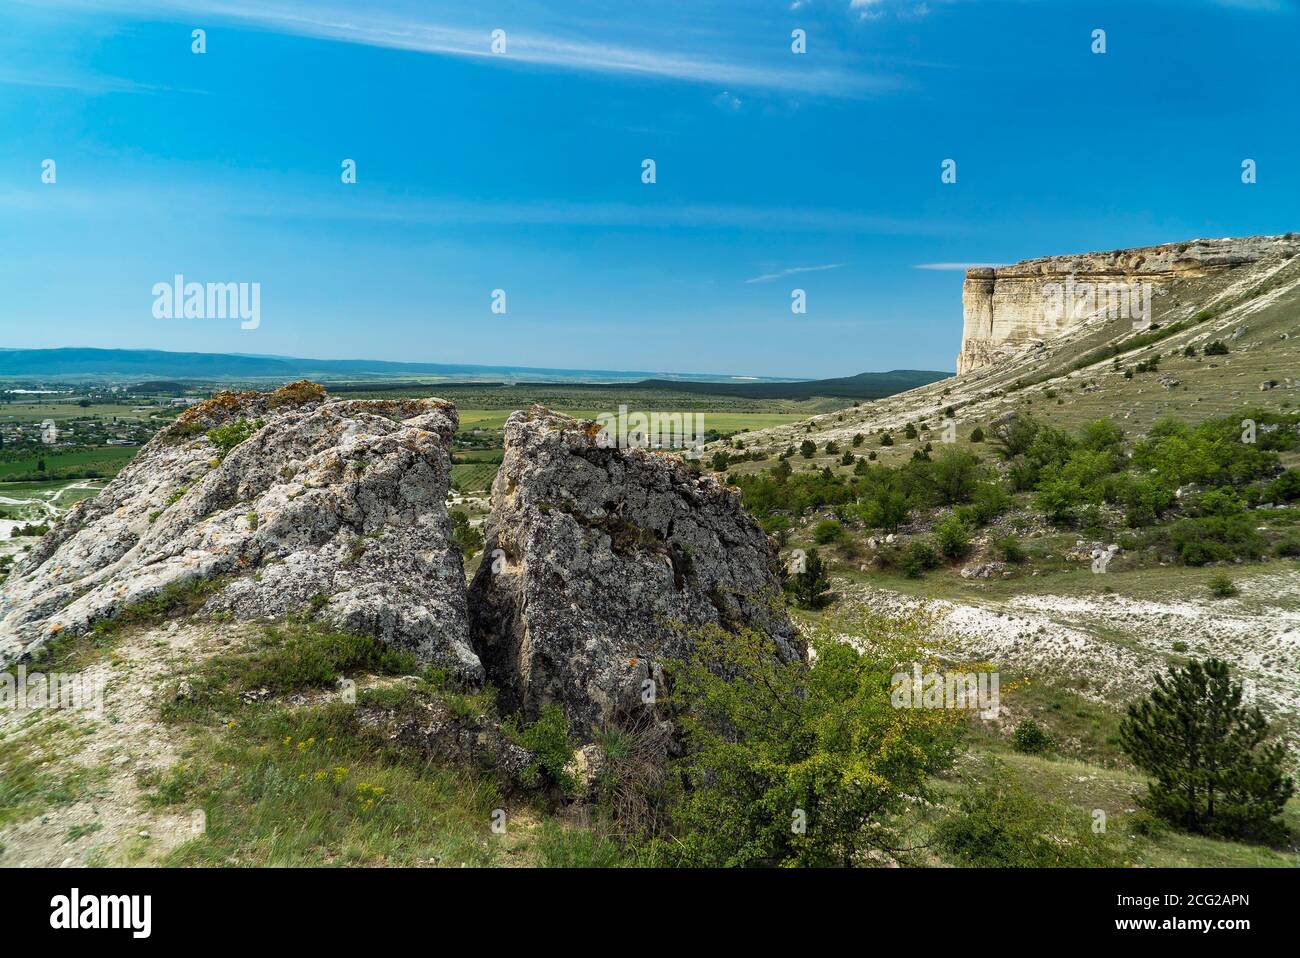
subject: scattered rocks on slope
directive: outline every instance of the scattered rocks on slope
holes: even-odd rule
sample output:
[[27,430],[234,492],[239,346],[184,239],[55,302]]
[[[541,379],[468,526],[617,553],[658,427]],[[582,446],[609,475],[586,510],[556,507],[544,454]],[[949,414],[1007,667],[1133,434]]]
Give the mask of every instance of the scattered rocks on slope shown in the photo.
[[777,558],[761,529],[741,508],[738,494],[712,478],[695,478],[678,458],[646,450],[605,448],[595,424],[581,422],[537,408],[512,415],[505,425],[505,457],[495,482],[483,562],[471,586],[469,604],[474,644],[491,679],[500,687],[502,706],[532,715],[549,702],[562,703],[574,729],[585,735],[641,705],[645,680],[660,680],[665,659],[688,657],[693,647],[692,629],[712,625],[732,631],[749,627],[773,637],[776,655],[788,661],[802,654],[802,645],[780,602]]
[[[468,642],[463,569],[459,554],[452,548],[445,504],[450,468],[447,447],[458,423],[454,407],[440,400],[326,401],[322,387],[304,381],[270,393],[223,393],[186,411],[176,423],[159,433],[99,496],[78,504],[20,561],[0,591],[0,664],[25,656],[61,633],[77,634],[168,587],[219,577],[204,612],[226,612],[236,619],[263,619],[307,610],[332,623],[413,650],[419,660],[443,665],[469,678],[481,678],[482,669]],[[207,435],[213,428],[247,437],[226,453]]]

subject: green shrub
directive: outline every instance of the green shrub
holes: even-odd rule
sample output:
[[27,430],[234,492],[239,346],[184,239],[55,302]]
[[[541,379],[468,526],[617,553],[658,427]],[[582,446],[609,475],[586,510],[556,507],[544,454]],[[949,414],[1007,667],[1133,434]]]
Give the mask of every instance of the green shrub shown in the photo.
[[1008,511],[1013,503],[1011,494],[997,481],[983,481],[976,486],[969,506],[963,508],[963,514],[971,516],[974,525],[981,526],[987,525]]
[[1292,502],[1300,499],[1300,470],[1289,468],[1268,484],[1264,493],[1269,500],[1275,503]]
[[520,745],[534,754],[534,760],[519,777],[526,784],[536,786],[548,784],[554,785],[568,795],[577,789],[577,783],[568,767],[573,758],[573,746],[569,739],[567,718],[562,707],[554,702],[542,707],[539,716],[536,720],[521,727],[516,724],[514,728]]
[[993,544],[996,553],[1002,561],[1015,564],[1023,563],[1027,558],[1027,554],[1018,539],[1013,536],[1007,536],[996,539]]
[[909,578],[920,578],[925,572],[938,567],[939,563],[939,554],[931,543],[923,540],[913,540],[902,552],[899,562],[901,571]]
[[958,810],[941,820],[936,829],[938,844],[954,861],[968,866],[1026,868],[1069,867],[1104,867],[1122,864],[1122,855],[1104,833],[1093,833],[1090,819],[1082,812],[1033,798],[1003,774],[995,782],[968,790],[960,799]]
[[1267,549],[1266,539],[1257,531],[1248,514],[1180,519],[1168,529],[1168,539],[1179,558],[1184,564],[1197,566],[1219,561],[1230,561],[1234,559],[1259,559]]
[[1032,719],[1026,719],[1018,723],[1013,733],[1012,739],[1015,750],[1027,754],[1039,754],[1055,750],[1055,743],[1051,736],[1036,722]]
[[806,439],[800,443],[799,451],[802,457],[806,459],[811,458],[816,452],[816,444],[810,440]]
[[1087,500],[1083,489],[1078,483],[1055,478],[1045,480],[1038,485],[1038,490],[1035,496],[1035,505],[1051,522],[1059,524],[1070,524],[1073,520],[1076,507],[1083,505]]
[[907,844],[897,832],[896,816],[914,801],[930,797],[929,777],[950,765],[964,723],[955,710],[893,708],[889,688],[899,662],[918,660],[921,630],[916,622],[871,621],[861,633],[872,637],[870,654],[828,635],[813,636],[813,664],[777,662],[769,636],[747,631],[734,635],[715,628],[701,634],[695,658],[675,668],[673,704],[679,711],[687,753],[681,765],[690,789],[673,817],[679,833],[667,849],[672,864],[702,867],[737,866],[863,866],[871,849],[899,849]]
[[1149,526],[1155,523],[1165,511],[1171,507],[1175,498],[1172,490],[1156,477],[1144,477],[1136,479],[1125,477],[1126,480],[1117,491],[1116,498],[1126,506],[1125,521],[1132,528]]
[[971,537],[969,528],[956,514],[950,514],[934,526],[934,535],[940,551],[949,560],[955,561],[966,555],[969,550]]
[[234,447],[250,438],[254,433],[265,425],[264,420],[259,419],[252,421],[245,418],[241,418],[235,421],[208,431],[207,438],[217,449],[219,459],[224,459]]
[[1240,591],[1230,578],[1226,575],[1222,574],[1217,574],[1210,579],[1208,585],[1209,590],[1212,596],[1216,598],[1229,598],[1238,595]]
[[947,447],[937,454],[929,466],[918,473],[918,477],[929,487],[933,501],[940,505],[950,506],[970,501],[978,487],[980,476],[979,459],[968,450]]
[[867,527],[883,529],[889,532],[894,532],[909,519],[911,511],[911,504],[907,495],[900,491],[887,489],[878,492],[859,502],[858,513]]
[[828,519],[820,522],[814,527],[813,534],[814,541],[821,545],[825,545],[837,542],[844,538],[845,532],[843,526],[838,520]]

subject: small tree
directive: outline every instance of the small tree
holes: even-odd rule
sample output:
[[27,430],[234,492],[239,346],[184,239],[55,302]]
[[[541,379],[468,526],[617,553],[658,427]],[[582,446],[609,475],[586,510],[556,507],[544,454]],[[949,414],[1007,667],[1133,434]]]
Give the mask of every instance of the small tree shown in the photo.
[[1286,835],[1286,827],[1277,817],[1294,791],[1294,781],[1281,772],[1286,749],[1281,742],[1267,742],[1271,732],[1260,710],[1242,705],[1243,687],[1232,680],[1227,662],[1213,658],[1170,669],[1167,675],[1156,676],[1156,686],[1147,699],[1131,705],[1118,731],[1121,747],[1139,767],[1153,776],[1145,804],[1152,813],[1190,832],[1277,842]]
[[966,555],[970,547],[970,531],[966,524],[955,514],[950,514],[934,526],[935,537],[941,551],[946,558],[955,561]]
[[824,564],[817,549],[813,548],[805,556],[802,570],[795,573],[789,578],[789,588],[797,605],[803,608],[818,608],[826,603],[830,586],[830,581]]
[[954,505],[969,501],[974,494],[981,474],[978,457],[966,450],[947,447],[934,458],[932,466],[926,474],[936,501],[942,505]]
[[859,505],[858,512],[865,524],[871,528],[881,528],[888,532],[896,532],[899,527],[908,520],[911,510],[911,503],[908,496],[900,491],[886,489],[862,500]]
[[811,458],[816,452],[816,445],[810,440],[806,439],[801,442],[799,450],[801,455],[805,458]]
[[465,558],[470,558],[478,553],[484,543],[484,536],[480,530],[471,525],[469,515],[461,510],[452,510],[449,515],[452,529],[450,539],[451,545]]

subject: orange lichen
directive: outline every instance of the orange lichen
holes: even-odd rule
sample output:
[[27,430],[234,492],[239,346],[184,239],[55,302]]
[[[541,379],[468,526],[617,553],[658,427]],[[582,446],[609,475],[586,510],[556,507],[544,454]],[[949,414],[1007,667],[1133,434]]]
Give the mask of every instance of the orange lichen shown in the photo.
[[274,391],[268,399],[268,408],[275,409],[287,406],[300,406],[312,402],[323,400],[327,394],[325,388],[319,384],[306,379],[302,379],[285,385]]

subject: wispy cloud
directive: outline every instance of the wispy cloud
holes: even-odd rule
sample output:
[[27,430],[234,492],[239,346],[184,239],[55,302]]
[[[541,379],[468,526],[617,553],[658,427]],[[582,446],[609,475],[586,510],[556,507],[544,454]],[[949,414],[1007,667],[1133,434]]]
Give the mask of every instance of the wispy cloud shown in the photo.
[[824,265],[793,267],[776,272],[762,275],[745,280],[745,283],[753,283],[766,282],[796,274],[825,271],[839,268],[845,265],[837,263]]
[[[61,185],[56,189],[39,186],[0,192],[0,209],[43,216],[62,215],[117,217],[131,213],[173,216],[188,210],[239,220],[323,223],[367,223],[390,226],[613,228],[804,233],[944,237],[976,234],[975,226],[948,220],[908,218],[830,208],[748,206],[686,203],[669,205],[555,200],[509,200],[367,196],[351,195],[341,199],[302,191],[290,181],[279,182],[262,174],[255,183],[242,177],[219,185],[171,181],[163,188],[147,175],[148,185],[103,185],[93,190]],[[837,268],[843,264],[795,268],[792,272]]]
[[29,71],[16,71],[11,68],[0,68],[0,85],[72,90],[95,96],[114,93],[125,93],[142,94],[164,92],[180,92],[192,94],[203,94],[201,90],[183,89],[140,83],[127,79],[105,75],[90,75],[74,72],[63,74]]
[[[95,10],[131,17],[182,17],[242,23],[256,29],[339,42],[536,67],[667,79],[744,88],[842,96],[853,96],[890,91],[901,86],[900,78],[819,64],[804,57],[772,57],[769,51],[723,53],[710,47],[685,50],[678,43],[671,49],[622,44],[593,36],[571,38],[511,25],[507,17],[500,27],[506,31],[506,54],[493,54],[488,31],[436,22],[421,13],[375,3],[356,8],[342,8],[318,3],[232,0],[48,0],[49,5]],[[482,22],[482,14],[476,11],[473,20]]]
[[931,10],[925,0],[875,0],[849,0],[849,11],[865,21],[883,18],[888,12],[892,12],[901,19],[920,19],[928,16]]
[[950,262],[917,264],[912,268],[925,270],[944,271],[962,271],[972,268],[995,268],[1007,265],[1003,263]]
[[1232,8],[1273,12],[1280,12],[1289,9],[1284,0],[1209,0],[1214,5]]

